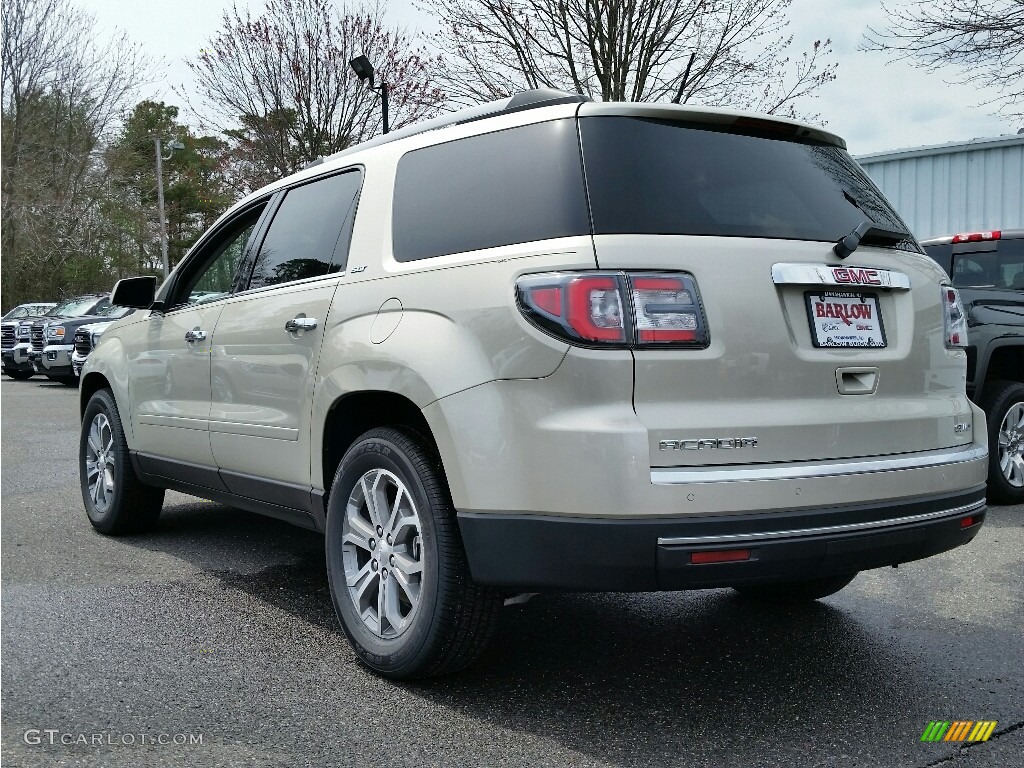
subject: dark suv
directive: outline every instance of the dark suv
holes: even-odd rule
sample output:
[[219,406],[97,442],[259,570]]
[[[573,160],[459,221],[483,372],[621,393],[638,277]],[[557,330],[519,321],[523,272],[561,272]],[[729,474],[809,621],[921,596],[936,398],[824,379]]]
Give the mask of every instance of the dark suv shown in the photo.
[[998,230],[957,234],[923,241],[924,250],[950,275],[953,286],[958,288],[968,314],[969,333],[967,384],[968,395],[987,413],[990,451],[989,500],[1013,504],[1024,503],[1024,230]]

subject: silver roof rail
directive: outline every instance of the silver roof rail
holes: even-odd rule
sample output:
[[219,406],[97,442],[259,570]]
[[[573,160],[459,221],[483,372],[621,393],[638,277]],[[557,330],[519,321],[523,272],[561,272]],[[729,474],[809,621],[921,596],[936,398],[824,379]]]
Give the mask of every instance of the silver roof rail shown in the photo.
[[453,125],[467,123],[497,115],[560,104],[590,102],[591,98],[581,94],[552,89],[542,88],[521,92],[509,98],[501,99],[461,110],[408,126],[373,138],[325,158],[331,160],[359,151],[429,131],[436,130]]

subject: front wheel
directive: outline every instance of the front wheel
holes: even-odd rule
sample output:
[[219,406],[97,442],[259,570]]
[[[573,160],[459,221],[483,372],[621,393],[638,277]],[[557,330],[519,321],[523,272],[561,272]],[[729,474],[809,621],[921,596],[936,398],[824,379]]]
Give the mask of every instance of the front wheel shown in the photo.
[[115,535],[145,531],[155,527],[162,507],[165,490],[146,485],[139,481],[132,466],[119,413],[111,391],[102,388],[92,396],[85,410],[81,429],[79,458],[81,491],[85,508],[91,524],[100,533]]
[[326,555],[331,594],[339,620],[360,661],[379,673],[396,680],[453,673],[471,663],[484,648],[493,628],[500,603],[499,594],[473,583],[440,463],[431,447],[413,431],[379,427],[362,435],[345,454],[331,486],[326,532]]
[[26,380],[30,378],[34,375],[34,371],[20,371],[7,368],[3,368],[3,373],[15,380]]
[[742,597],[768,602],[781,603],[810,602],[836,593],[853,581],[857,574],[853,574],[786,582],[740,586],[733,587]]
[[991,501],[1007,504],[1024,504],[1024,384],[1017,382],[1000,382],[989,387],[982,406],[988,417],[990,465],[987,495]]

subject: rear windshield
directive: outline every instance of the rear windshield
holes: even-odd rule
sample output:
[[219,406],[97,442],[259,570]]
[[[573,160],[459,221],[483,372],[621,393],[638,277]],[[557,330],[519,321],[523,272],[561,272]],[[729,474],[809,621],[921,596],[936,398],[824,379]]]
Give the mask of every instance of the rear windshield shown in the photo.
[[997,248],[992,250],[962,253],[953,254],[951,276],[953,285],[959,287],[986,288],[1024,290],[1024,240],[1005,240],[991,243]]
[[890,230],[909,231],[875,186],[847,152],[834,146],[728,133],[706,126],[654,119],[608,116],[581,118],[580,127],[586,177],[595,234],[675,234],[836,241],[867,220]]

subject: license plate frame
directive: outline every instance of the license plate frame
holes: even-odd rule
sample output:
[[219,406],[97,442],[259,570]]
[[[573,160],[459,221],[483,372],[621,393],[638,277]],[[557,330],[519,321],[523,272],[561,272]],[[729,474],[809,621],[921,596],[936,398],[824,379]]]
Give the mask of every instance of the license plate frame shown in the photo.
[[834,349],[885,349],[888,345],[878,294],[868,292],[836,290],[817,290],[805,292],[805,302],[812,344],[817,348]]

